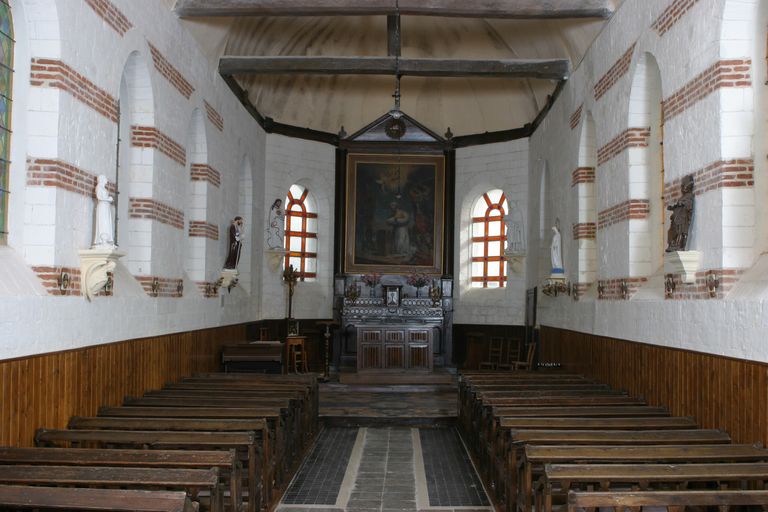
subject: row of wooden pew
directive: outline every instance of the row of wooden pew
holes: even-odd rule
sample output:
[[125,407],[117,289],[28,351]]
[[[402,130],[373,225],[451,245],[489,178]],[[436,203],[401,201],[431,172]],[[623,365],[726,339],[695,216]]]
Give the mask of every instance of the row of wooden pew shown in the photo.
[[763,486],[768,479],[768,451],[757,445],[732,444],[726,431],[699,428],[694,418],[670,416],[664,408],[650,406],[640,399],[578,375],[543,370],[530,372],[464,372],[459,379],[459,424],[488,490],[506,510],[522,512],[551,512],[556,505],[565,504],[569,511],[607,507],[622,511],[626,507],[665,506],[671,509],[687,505],[718,506],[723,510],[732,505],[768,505],[768,493]]
[[[36,433],[36,448],[0,448],[0,507],[77,509],[87,502],[91,510],[209,510],[213,512],[256,512],[269,509],[290,478],[318,430],[318,385],[313,375],[275,375],[232,373],[210,373],[189,378],[146,393],[141,397],[127,397],[121,407],[101,407],[94,417],[72,417],[66,429],[41,429]],[[102,503],[104,508],[95,508],[94,503]]]

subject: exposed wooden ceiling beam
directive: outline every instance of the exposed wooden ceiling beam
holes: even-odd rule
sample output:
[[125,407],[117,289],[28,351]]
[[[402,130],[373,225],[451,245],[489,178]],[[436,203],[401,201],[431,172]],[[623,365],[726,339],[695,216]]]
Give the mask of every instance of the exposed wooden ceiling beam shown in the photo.
[[394,75],[448,77],[487,77],[530,78],[563,80],[568,77],[570,66],[568,59],[532,60],[469,60],[447,59],[418,59],[387,57],[356,57],[254,56],[223,56],[219,62],[219,72],[224,75],[265,74],[313,74],[336,75],[346,74],[369,75]]
[[174,9],[177,15],[184,17],[207,16],[334,16],[357,15],[393,15],[397,14],[479,18],[543,19],[554,18],[609,18],[614,12],[613,2],[609,0],[427,0],[215,0],[177,0]]
[[401,30],[400,15],[387,15],[387,29],[388,39],[387,44],[388,52],[388,56],[401,57]]

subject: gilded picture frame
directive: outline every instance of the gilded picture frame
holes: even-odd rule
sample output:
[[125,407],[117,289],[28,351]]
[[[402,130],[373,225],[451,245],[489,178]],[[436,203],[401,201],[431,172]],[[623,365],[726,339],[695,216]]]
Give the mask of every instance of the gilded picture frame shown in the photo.
[[347,164],[345,273],[368,273],[373,272],[395,274],[416,271],[434,275],[442,275],[444,229],[445,187],[445,163],[443,155],[355,154],[349,154]]

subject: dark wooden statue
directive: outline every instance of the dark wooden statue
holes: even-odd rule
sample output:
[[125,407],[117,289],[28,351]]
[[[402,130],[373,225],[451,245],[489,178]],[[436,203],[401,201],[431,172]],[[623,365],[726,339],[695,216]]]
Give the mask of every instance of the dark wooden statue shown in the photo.
[[685,251],[686,249],[694,212],[694,179],[692,175],[683,178],[681,184],[681,197],[677,202],[667,207],[667,210],[672,211],[668,233],[668,245],[665,252],[681,251]]

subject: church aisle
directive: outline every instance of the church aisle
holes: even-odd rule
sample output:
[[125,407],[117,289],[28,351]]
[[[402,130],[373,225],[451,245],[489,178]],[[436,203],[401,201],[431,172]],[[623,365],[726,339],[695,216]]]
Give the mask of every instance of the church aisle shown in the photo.
[[[353,428],[331,427],[324,430],[289,487],[277,510],[281,512],[367,512],[424,511],[435,510],[450,511],[493,510],[457,432],[452,428],[435,428],[423,429],[399,427],[383,427]],[[353,447],[349,441],[354,438]]]

